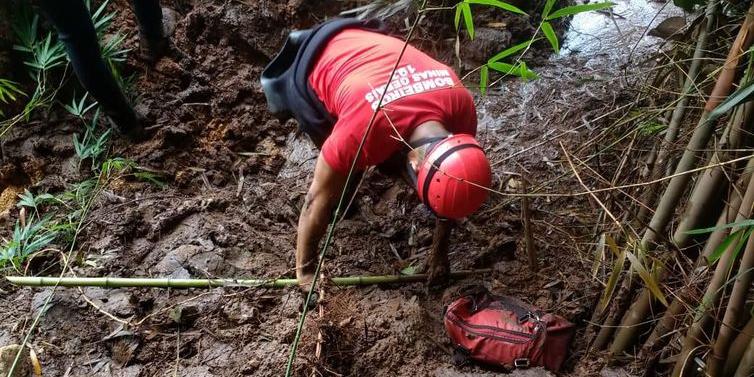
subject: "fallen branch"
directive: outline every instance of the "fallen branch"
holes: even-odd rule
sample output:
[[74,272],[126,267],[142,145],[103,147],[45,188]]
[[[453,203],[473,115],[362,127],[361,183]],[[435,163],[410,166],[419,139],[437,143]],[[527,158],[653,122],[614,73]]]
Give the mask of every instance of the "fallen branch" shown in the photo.
[[[281,288],[299,285],[297,279],[284,278],[278,279],[184,279],[162,278],[135,278],[113,277],[42,277],[6,276],[7,280],[14,285],[40,287],[48,286],[71,287],[95,287],[112,288],[135,287],[166,288],[176,288],[180,289],[193,288],[242,287]],[[424,282],[428,279],[426,274],[409,275],[360,276],[336,277],[329,280],[334,286],[357,286],[381,284],[403,284]],[[491,269],[455,271],[450,273],[450,279],[459,279],[471,276],[483,275],[490,273]]]

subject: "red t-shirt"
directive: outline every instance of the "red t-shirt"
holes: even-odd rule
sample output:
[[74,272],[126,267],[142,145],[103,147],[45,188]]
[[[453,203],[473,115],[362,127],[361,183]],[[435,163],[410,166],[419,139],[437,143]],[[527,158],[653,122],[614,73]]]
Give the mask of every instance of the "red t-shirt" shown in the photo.
[[452,69],[409,45],[406,50],[393,77],[393,81],[386,88],[386,83],[404,45],[402,40],[381,34],[357,29],[347,29],[334,36],[323,50],[309,76],[310,85],[331,115],[337,119],[331,134],[323,144],[321,153],[328,165],[336,171],[347,174],[356,155],[358,147],[382,92],[387,89],[382,108],[378,113],[356,166],[358,170],[381,163],[403,147],[386,116],[391,120],[400,135],[407,141],[416,126],[431,120],[441,122],[450,133],[476,135],[477,118],[472,96],[462,85]]

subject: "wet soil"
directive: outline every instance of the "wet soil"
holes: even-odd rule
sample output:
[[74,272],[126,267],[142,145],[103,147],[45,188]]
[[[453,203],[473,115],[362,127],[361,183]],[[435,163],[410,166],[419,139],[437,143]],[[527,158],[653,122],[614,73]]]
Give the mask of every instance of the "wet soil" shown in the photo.
[[[132,159],[140,166],[159,172],[168,183],[165,187],[129,180],[112,185],[94,206],[79,243],[81,259],[73,269],[79,276],[262,277],[293,276],[296,223],[318,152],[298,132],[294,120],[282,124],[268,115],[258,79],[265,64],[273,57],[290,29],[309,26],[324,17],[320,9],[335,13],[345,5],[340,2],[273,1],[183,2],[167,2],[180,15],[173,41],[185,57],[161,60],[152,68],[130,57],[126,70],[136,74],[137,107],[156,127],[151,139],[135,145],[116,138],[110,155]],[[576,322],[580,327],[564,374],[577,376],[599,373],[592,360],[580,360],[585,346],[582,334],[600,288],[591,275],[594,215],[599,208],[584,197],[543,197],[532,201],[534,236],[541,262],[539,271],[529,271],[523,249],[519,199],[494,194],[480,212],[461,223],[453,236],[450,255],[452,269],[493,268],[493,274],[466,279],[446,289],[429,289],[422,284],[329,289],[323,304],[327,316],[309,315],[296,366],[298,375],[309,375],[315,367],[322,375],[394,376],[415,375],[462,376],[496,372],[476,366],[455,367],[451,362],[451,345],[442,328],[442,310],[459,285],[482,284],[497,293],[512,295]],[[257,289],[170,290],[86,288],[58,290],[32,341],[47,376],[281,376],[299,317],[300,298],[297,291]],[[521,172],[533,187],[550,192],[581,191],[573,178],[552,181],[568,171],[558,141],[580,157],[590,152],[580,147],[612,118],[599,116],[633,99],[630,82],[610,63],[588,69],[585,56],[572,52],[551,59],[538,47],[540,81],[505,80],[478,101],[480,137],[494,164],[495,186],[502,194],[519,192]],[[355,214],[339,223],[324,275],[395,274],[409,266],[421,267],[431,241],[432,219],[407,185],[370,170],[360,188]],[[37,192],[61,192],[82,177],[70,140],[78,125],[58,111],[15,130],[3,143],[0,202],[8,202],[22,187]],[[521,34],[506,25],[524,22],[519,19],[486,19],[475,46],[465,42],[460,65],[453,54],[454,36],[432,39],[432,25],[423,25],[416,43],[464,71],[488,51],[494,51],[516,39]],[[4,283],[0,287],[0,345],[18,342],[51,289],[17,289]],[[132,31],[137,27],[125,1],[117,1],[119,28]],[[2,215],[4,234],[8,234],[18,214],[10,205]],[[318,331],[324,333],[324,355],[317,361],[313,351]],[[607,158],[601,166],[604,173],[614,168],[618,160]],[[396,34],[401,34],[402,14],[394,22]],[[548,375],[536,369],[520,375]],[[127,44],[136,49],[138,39],[132,36]]]

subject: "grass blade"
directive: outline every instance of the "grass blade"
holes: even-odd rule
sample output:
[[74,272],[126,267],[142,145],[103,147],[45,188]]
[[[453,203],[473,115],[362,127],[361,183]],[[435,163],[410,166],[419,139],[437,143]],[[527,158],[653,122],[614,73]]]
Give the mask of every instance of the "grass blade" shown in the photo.
[[565,7],[558,10],[547,16],[544,20],[551,20],[563,17],[580,13],[598,10],[605,9],[612,7],[614,4],[610,2],[602,2],[604,3],[587,4],[577,5]]
[[524,11],[508,3],[502,1],[496,0],[466,0],[467,3],[473,4],[486,5],[495,7],[499,8],[515,13],[523,15],[528,15]]

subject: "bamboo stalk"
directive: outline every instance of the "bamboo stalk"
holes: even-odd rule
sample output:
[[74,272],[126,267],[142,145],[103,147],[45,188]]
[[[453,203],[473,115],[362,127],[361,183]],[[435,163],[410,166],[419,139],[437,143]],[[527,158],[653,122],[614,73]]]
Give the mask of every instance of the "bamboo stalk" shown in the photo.
[[[709,140],[714,129],[714,122],[707,121],[710,112],[729,94],[739,61],[751,44],[754,33],[754,2],[752,4],[729,52],[728,56],[714,87],[706,103],[704,111],[676,168],[675,174],[683,173],[693,169],[699,158],[699,151],[703,149]],[[648,249],[665,230],[691,178],[690,174],[682,174],[671,179],[657,206],[656,211],[642,239],[642,247]]]
[[750,237],[747,242],[746,247],[739,268],[728,302],[718,335],[714,343],[713,351],[708,358],[707,363],[707,371],[709,375],[715,377],[720,376],[731,344],[739,330],[739,325],[742,315],[745,311],[746,297],[752,282],[752,272],[754,268],[754,237]]
[[[722,202],[725,184],[721,181],[726,177],[722,166],[717,166],[706,171],[702,172],[686,205],[686,211],[673,236],[674,241],[679,250],[688,246],[691,236],[687,231],[711,225],[703,222],[707,219],[718,217]],[[736,149],[740,147],[740,143],[743,139],[742,134],[750,132],[751,126],[751,107],[746,104],[734,109],[733,115],[728,121],[718,146],[710,158],[710,164],[715,164],[735,156],[735,153],[727,152],[723,149]],[[748,83],[751,78],[752,61],[749,61],[749,66],[745,75],[740,81],[742,85]]]
[[[44,277],[6,276],[7,280],[14,285],[39,287],[48,286],[75,287],[95,287],[112,288],[135,287],[168,288],[176,288],[181,289],[190,288],[243,287],[280,288],[299,285],[297,279],[284,278],[278,279],[184,279],[162,278],[135,278],[113,277]],[[356,286],[394,283],[399,284],[426,282],[427,274],[409,275],[361,276],[335,277],[330,280],[333,285],[340,286]],[[492,269],[479,269],[477,270],[463,270],[450,273],[450,278],[458,279],[491,273]]]
[[[652,179],[660,178],[665,172],[670,146],[674,143],[680,130],[680,126],[686,112],[691,95],[697,86],[695,82],[700,70],[701,64],[704,60],[708,37],[712,30],[717,9],[717,2],[712,1],[707,4],[704,26],[700,26],[700,30],[690,66],[681,93],[679,100],[672,112],[665,136],[653,158],[654,159],[650,175]],[[650,206],[655,202],[658,193],[657,184],[647,187],[642,198],[642,202]],[[649,210],[645,207],[641,207],[637,216],[640,224],[644,224],[649,214]]]
[[[720,298],[721,294],[724,289],[723,285],[727,279],[729,274],[730,268],[734,262],[733,257],[733,249],[737,246],[733,241],[726,249],[717,263],[715,270],[700,304],[701,306],[695,317],[692,325],[685,336],[681,353],[675,366],[673,373],[673,377],[679,377],[689,369],[684,369],[685,363],[704,340],[704,331],[710,321],[710,309],[714,307]],[[744,195],[739,213],[736,218],[736,221],[742,221],[748,218],[751,214],[754,203],[754,179],[750,179],[748,186]],[[732,233],[741,228],[737,227],[730,230]]]
[[749,342],[748,346],[742,357],[735,374],[734,373],[734,377],[751,377],[754,373],[754,339]]
[[[667,334],[674,330],[686,311],[688,301],[692,300],[694,293],[698,288],[699,284],[692,281],[682,288],[675,294],[675,298],[656,325],[645,342],[639,355],[639,359],[645,359],[655,352],[661,349],[669,340]],[[694,271],[707,264],[707,258],[712,252],[718,248],[728,234],[728,229],[721,228],[714,231],[709,237],[702,252],[698,257],[694,267]],[[716,224],[719,228],[728,223],[734,222],[739,210],[742,199],[738,190],[734,189],[731,193],[731,197],[730,202],[725,213],[721,214]],[[637,308],[636,311],[648,312],[648,309],[642,308]],[[754,158],[749,163],[754,169]],[[747,177],[751,179],[751,173]]]
[[727,377],[732,376],[735,372],[749,344],[754,338],[754,317],[750,317],[747,323],[731,345],[725,361],[723,376]]

